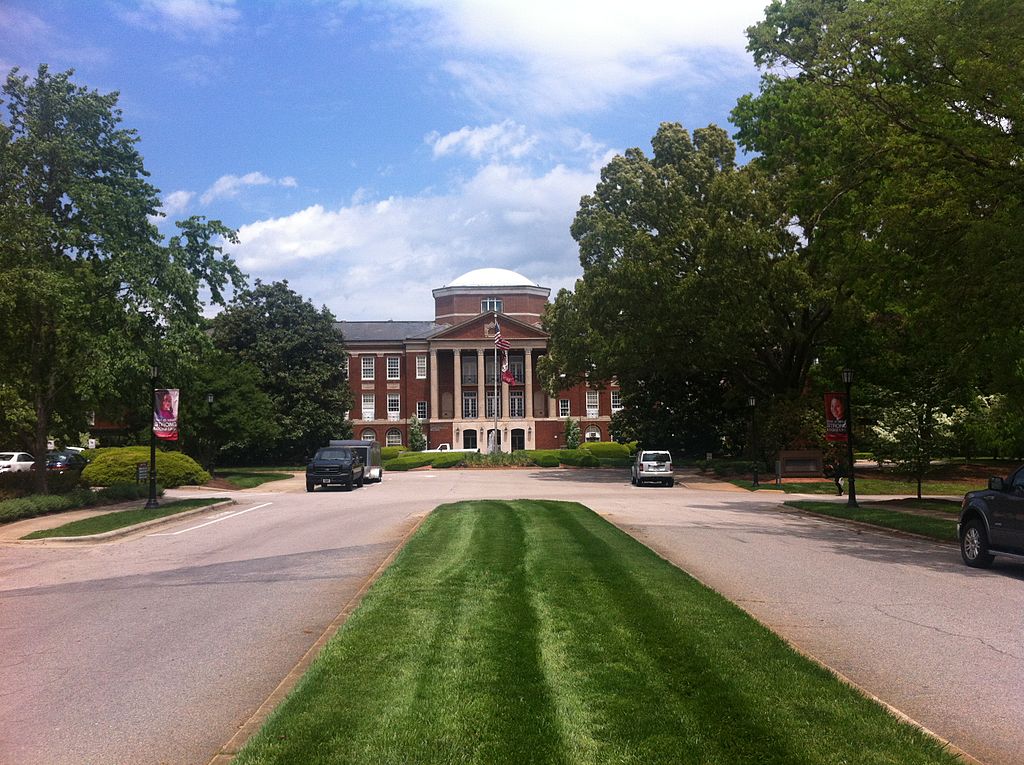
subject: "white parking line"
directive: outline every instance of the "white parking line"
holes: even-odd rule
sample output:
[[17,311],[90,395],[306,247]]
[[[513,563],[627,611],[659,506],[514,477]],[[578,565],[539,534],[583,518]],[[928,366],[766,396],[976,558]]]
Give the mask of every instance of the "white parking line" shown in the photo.
[[242,515],[251,511],[271,505],[271,501],[244,510],[229,514],[213,520],[188,528],[174,532],[154,533],[146,536],[170,536],[182,534],[191,531],[196,530],[215,523]]

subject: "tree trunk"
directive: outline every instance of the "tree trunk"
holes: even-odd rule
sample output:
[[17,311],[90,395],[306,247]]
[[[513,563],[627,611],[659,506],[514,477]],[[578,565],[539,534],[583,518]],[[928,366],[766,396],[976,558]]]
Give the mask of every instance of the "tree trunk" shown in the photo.
[[33,454],[36,459],[33,484],[36,492],[42,494],[48,494],[47,481],[46,458],[48,443],[49,415],[48,408],[41,398],[37,398],[36,409],[36,419],[34,435]]

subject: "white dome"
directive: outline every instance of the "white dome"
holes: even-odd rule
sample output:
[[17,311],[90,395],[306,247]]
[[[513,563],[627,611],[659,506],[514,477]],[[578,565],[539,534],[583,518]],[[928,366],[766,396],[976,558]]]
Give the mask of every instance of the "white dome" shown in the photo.
[[482,268],[470,271],[458,277],[446,286],[453,287],[492,287],[525,286],[537,287],[539,285],[516,272],[507,269],[495,268]]

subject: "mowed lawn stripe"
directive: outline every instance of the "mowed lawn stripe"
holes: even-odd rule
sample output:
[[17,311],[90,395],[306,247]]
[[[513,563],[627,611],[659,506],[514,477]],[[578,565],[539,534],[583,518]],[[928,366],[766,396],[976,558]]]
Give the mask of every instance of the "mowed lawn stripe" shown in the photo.
[[235,761],[245,763],[688,763],[698,764],[957,763],[930,737],[897,719],[797,653],[747,615],[579,504],[549,501],[477,501],[441,506],[427,519],[297,687]]

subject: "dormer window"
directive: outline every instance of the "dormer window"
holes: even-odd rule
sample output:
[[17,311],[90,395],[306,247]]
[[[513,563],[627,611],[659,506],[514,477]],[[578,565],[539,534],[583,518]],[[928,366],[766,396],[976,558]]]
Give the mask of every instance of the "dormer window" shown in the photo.
[[486,298],[481,300],[481,313],[501,313],[503,310],[502,300],[498,298]]

